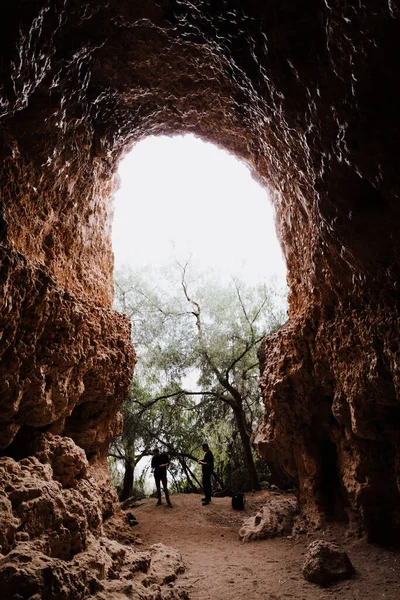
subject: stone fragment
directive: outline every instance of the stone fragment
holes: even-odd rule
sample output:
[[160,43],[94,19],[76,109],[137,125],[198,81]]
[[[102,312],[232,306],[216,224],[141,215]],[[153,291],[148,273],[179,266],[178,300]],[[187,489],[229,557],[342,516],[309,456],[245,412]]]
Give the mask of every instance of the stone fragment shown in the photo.
[[88,462],[84,450],[76,445],[73,440],[67,437],[43,435],[41,439],[41,447],[38,456],[43,463],[49,462],[53,470],[54,478],[62,484],[64,488],[72,487],[76,487],[79,480],[86,476],[88,466]]
[[294,518],[298,511],[298,505],[296,500],[292,498],[280,497],[274,496],[255,516],[244,521],[243,525],[239,532],[239,536],[243,542],[251,541],[285,535],[290,535],[293,528]]
[[83,598],[90,592],[89,584],[90,574],[78,568],[73,568],[68,562],[57,559],[52,559],[36,549],[31,543],[22,543],[0,560],[0,581],[1,597],[6,599],[17,598],[21,600],[49,598],[60,600],[70,600],[70,598]]
[[175,581],[178,574],[183,573],[185,569],[181,554],[177,551],[170,548],[161,543],[151,546],[151,566],[147,580],[147,584],[151,583],[155,583],[160,585],[169,583]]
[[336,544],[324,541],[314,541],[309,546],[307,554],[302,569],[303,576],[308,581],[324,586],[332,582],[344,579],[351,577],[354,572],[354,568],[347,554]]
[[[12,503],[2,490],[0,493],[0,552],[6,553],[10,549],[16,534],[20,521],[13,515],[12,508]],[[0,460],[0,478],[2,474],[1,463]]]
[[82,600],[89,597],[98,600],[126,600],[171,600],[187,598],[186,591],[173,587],[178,573],[185,571],[181,556],[178,552],[161,544],[155,544],[148,552],[138,552],[133,548],[104,537],[97,538],[89,533],[87,546],[84,552],[77,553],[72,560],[64,560],[47,555],[47,544],[42,544],[40,550],[37,541],[22,542],[5,556],[0,555],[0,588],[4,594],[1,598],[18,598],[18,600],[39,600],[45,598],[52,600]]

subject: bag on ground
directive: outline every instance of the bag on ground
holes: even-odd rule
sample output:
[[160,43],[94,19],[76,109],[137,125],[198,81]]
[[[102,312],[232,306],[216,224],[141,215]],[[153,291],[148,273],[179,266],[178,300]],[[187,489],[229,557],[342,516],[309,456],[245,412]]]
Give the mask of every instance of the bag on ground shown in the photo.
[[232,508],[235,510],[243,510],[244,508],[245,502],[245,498],[244,494],[240,492],[237,492],[233,494],[232,499]]
[[127,520],[129,524],[131,527],[139,524],[134,515],[130,512],[128,512],[126,516],[127,516]]

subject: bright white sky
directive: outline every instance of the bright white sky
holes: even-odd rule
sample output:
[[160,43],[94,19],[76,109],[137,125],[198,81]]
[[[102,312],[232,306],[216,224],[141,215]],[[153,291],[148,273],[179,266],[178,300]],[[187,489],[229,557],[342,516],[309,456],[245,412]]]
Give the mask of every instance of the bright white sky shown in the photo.
[[236,276],[251,284],[261,283],[274,274],[283,282],[286,276],[286,268],[275,232],[273,210],[266,191],[251,176],[248,168],[232,155],[191,135],[170,137],[149,137],[136,145],[120,164],[121,187],[115,195],[113,233],[113,245],[116,267],[127,264],[144,268],[149,265],[158,267],[175,261],[186,262],[192,255],[191,264],[203,271],[213,271],[222,278]]

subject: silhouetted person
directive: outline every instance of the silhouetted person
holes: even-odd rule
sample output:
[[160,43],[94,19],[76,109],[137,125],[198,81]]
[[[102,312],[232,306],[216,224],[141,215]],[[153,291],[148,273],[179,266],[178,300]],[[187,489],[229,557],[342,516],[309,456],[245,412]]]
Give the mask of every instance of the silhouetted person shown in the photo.
[[205,453],[204,458],[198,461],[202,466],[202,478],[205,497],[202,500],[203,506],[208,504],[211,500],[212,487],[211,484],[211,476],[214,469],[214,457],[207,443],[203,443],[202,448]]
[[167,468],[169,464],[169,456],[165,453],[160,453],[158,448],[153,449],[153,457],[151,463],[152,471],[154,474],[158,497],[157,506],[161,505],[161,483],[162,483],[164,492],[168,507],[172,507],[169,496],[167,485]]

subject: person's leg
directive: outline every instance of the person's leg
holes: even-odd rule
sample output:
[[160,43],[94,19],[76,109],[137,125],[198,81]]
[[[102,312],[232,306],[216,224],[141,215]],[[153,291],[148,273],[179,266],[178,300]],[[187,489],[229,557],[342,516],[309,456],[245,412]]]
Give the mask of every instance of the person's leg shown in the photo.
[[161,480],[162,482],[166,500],[168,505],[170,506],[171,504],[168,490],[167,483],[167,475],[165,474],[162,478]]
[[211,491],[212,493],[211,484],[211,475],[209,474],[204,474],[203,479],[203,483],[205,498],[204,502],[208,502],[207,503],[211,501]]
[[160,479],[157,477],[155,477],[155,481],[157,490],[157,494],[158,500],[157,505],[160,505],[161,503],[161,492]]

